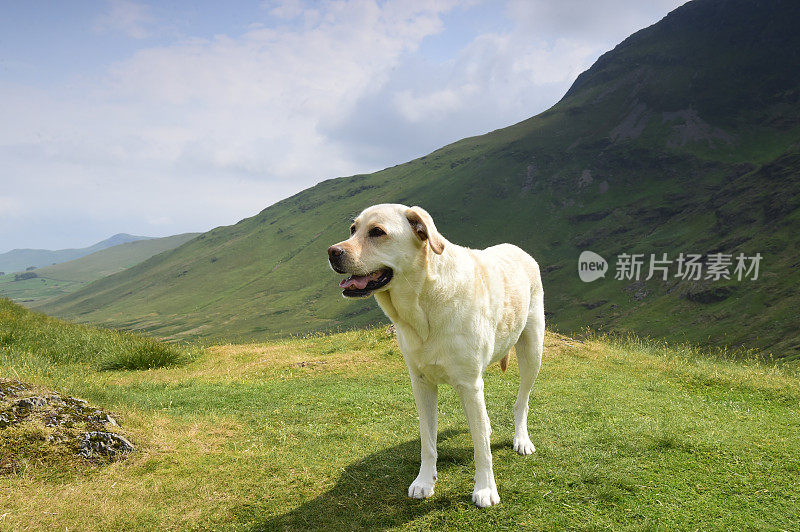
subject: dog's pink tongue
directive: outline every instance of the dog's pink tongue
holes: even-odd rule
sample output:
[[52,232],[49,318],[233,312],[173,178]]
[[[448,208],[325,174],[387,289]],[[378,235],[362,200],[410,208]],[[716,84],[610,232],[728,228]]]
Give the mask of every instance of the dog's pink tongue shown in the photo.
[[376,279],[380,277],[383,271],[378,271],[371,274],[363,276],[351,276],[350,278],[342,280],[339,284],[340,288],[344,289],[348,289],[354,287],[361,290],[365,289],[369,281]]
[[354,276],[347,279],[342,280],[339,284],[340,288],[345,289],[349,289],[354,287],[358,289],[364,289],[369,281],[369,276]]

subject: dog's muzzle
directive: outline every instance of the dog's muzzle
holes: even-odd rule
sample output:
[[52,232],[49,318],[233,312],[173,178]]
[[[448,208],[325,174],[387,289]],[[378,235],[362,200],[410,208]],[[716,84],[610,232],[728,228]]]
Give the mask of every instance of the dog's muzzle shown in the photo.
[[[381,268],[365,275],[352,274],[349,278],[343,280],[339,283],[343,296],[353,298],[366,297],[372,294],[376,290],[382,288],[390,282],[393,276],[393,270],[387,267]],[[346,255],[345,249],[338,245],[334,245],[328,248],[329,262],[332,268],[338,273],[347,274],[349,273],[343,265]]]

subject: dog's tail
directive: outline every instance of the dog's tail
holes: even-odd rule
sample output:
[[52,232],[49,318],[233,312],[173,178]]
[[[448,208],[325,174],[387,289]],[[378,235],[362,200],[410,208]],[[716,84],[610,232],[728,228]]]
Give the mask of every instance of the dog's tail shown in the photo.
[[508,365],[510,355],[510,351],[504,358],[500,360],[500,366],[503,373],[505,373]]

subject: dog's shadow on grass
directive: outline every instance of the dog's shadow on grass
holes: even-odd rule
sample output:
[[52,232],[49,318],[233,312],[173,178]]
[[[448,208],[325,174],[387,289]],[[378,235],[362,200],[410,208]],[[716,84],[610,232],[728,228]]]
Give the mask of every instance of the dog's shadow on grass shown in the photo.
[[[466,493],[454,500],[437,494],[432,498],[425,500],[410,499],[407,495],[407,489],[418,473],[420,445],[419,440],[415,439],[374,453],[346,467],[335,485],[331,489],[319,496],[282,515],[256,520],[254,530],[380,530],[400,525],[418,518],[432,511],[439,511],[469,502],[471,493]],[[472,447],[460,447],[444,450],[440,447],[438,468],[441,473],[450,467],[472,464]],[[444,441],[463,432],[458,430],[446,430],[438,434],[439,442]],[[257,508],[241,509],[246,513],[257,511]]]

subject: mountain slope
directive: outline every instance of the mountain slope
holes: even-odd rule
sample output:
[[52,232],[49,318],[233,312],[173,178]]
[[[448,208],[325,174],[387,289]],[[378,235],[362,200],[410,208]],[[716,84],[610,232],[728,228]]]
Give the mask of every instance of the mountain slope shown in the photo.
[[54,250],[26,249],[16,249],[0,254],[0,272],[11,273],[21,271],[31,267],[41,267],[70,261],[101,250],[129,242],[143,240],[151,238],[120,233],[86,248]]
[[[162,336],[255,337],[361,325],[383,319],[373,301],[347,301],[338,296],[337,277],[327,268],[325,249],[347,235],[348,220],[365,206],[383,201],[422,205],[432,213],[440,230],[453,242],[480,248],[505,240],[520,245],[540,261],[544,274],[548,323],[566,332],[588,326],[704,343],[767,348],[777,356],[796,356],[800,349],[797,331],[800,276],[796,255],[800,222],[800,47],[800,4],[780,1],[763,2],[699,0],[676,9],[662,21],[631,36],[582,74],[564,98],[548,111],[514,126],[458,142],[419,159],[377,173],[329,180],[278,203],[233,226],[218,228],[179,248],[97,282],[46,307],[49,312],[79,320],[147,330]],[[686,280],[675,277],[675,264],[668,278],[614,280],[615,257],[635,253],[675,259],[682,253],[763,256],[759,279]],[[577,256],[588,249],[608,259],[611,273],[589,285],[577,276]]]
[[143,261],[156,254],[173,249],[199,235],[199,233],[187,233],[168,237],[137,240],[119,244],[90,254],[77,259],[32,270],[36,277],[24,280],[15,280],[15,275],[9,274],[0,277],[0,295],[16,300],[22,300],[29,306],[34,306],[44,300],[73,292],[95,280],[121,271]]

